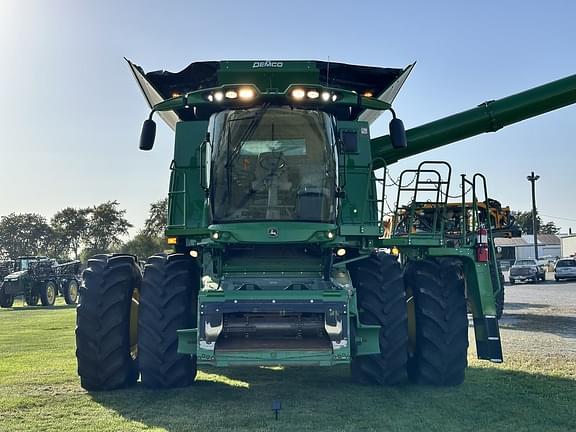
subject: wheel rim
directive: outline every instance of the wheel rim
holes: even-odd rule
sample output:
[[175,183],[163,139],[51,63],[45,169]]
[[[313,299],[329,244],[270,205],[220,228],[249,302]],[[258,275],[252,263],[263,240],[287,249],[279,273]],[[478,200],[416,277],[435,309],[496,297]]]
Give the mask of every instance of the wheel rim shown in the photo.
[[134,289],[131,301],[130,314],[130,354],[133,359],[136,359],[138,355],[138,311],[140,298],[139,288]]
[[69,285],[69,289],[68,291],[70,300],[75,303],[76,303],[78,296],[78,286],[76,282],[75,281],[71,281]]
[[50,283],[47,287],[46,290],[46,297],[50,305],[54,304],[56,296],[55,290],[55,286],[54,285]]

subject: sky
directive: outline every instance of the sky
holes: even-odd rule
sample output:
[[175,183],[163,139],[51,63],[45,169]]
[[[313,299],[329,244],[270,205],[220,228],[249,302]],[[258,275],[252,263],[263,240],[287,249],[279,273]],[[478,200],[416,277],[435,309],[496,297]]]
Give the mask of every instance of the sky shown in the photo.
[[[137,150],[141,124],[150,111],[123,58],[127,57],[148,71],[161,69],[177,72],[193,61],[246,59],[253,60],[312,59],[388,67],[403,67],[417,60],[417,65],[394,103],[395,110],[409,128],[576,73],[576,2],[566,0],[532,1],[413,1],[315,2],[295,0],[283,2],[245,0],[241,2],[163,1],[0,0],[0,214],[35,212],[49,218],[64,206],[85,207],[117,199],[136,229],[144,223],[150,203],[167,196],[173,132],[160,122],[154,151],[144,152]],[[533,171],[541,177],[536,184],[537,209],[545,222],[553,221],[565,231],[571,227],[576,233],[576,106],[571,106],[500,130],[415,156],[389,167],[392,177],[424,160],[449,160],[455,176],[480,172],[488,177],[488,194],[517,211],[531,209],[530,184],[525,177]],[[372,126],[372,137],[386,134],[389,117],[385,115]]]

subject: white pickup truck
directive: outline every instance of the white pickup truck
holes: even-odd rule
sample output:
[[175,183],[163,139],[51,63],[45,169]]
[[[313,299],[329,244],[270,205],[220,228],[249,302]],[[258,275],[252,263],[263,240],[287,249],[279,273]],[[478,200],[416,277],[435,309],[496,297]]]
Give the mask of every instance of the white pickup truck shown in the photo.
[[518,281],[525,281],[529,280],[537,283],[541,280],[544,281],[546,276],[546,271],[545,266],[540,264],[534,259],[522,259],[517,261],[510,267],[509,280],[511,284],[513,284]]

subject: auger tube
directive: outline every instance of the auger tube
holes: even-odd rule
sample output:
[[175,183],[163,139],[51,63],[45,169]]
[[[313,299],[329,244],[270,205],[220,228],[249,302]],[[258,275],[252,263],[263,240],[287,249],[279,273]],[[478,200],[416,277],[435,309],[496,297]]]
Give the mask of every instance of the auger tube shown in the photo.
[[389,165],[407,157],[411,156],[487,132],[494,132],[504,127],[563,107],[576,103],[576,74],[575,74],[499,100],[484,102],[475,108],[459,113],[407,130],[408,147],[403,149],[393,149],[389,135],[371,139],[371,146],[375,169],[382,167],[382,160]]

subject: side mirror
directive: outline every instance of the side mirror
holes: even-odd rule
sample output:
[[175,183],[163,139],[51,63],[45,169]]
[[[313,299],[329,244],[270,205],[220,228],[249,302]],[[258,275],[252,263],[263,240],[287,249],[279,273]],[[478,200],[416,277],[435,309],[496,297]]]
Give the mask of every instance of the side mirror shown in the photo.
[[155,122],[151,118],[144,121],[141,133],[139,147],[141,150],[148,151],[152,149],[155,140],[156,126]]
[[402,121],[395,117],[389,122],[389,133],[392,145],[393,148],[397,149],[406,148],[408,143],[407,144],[407,139],[405,129]]

